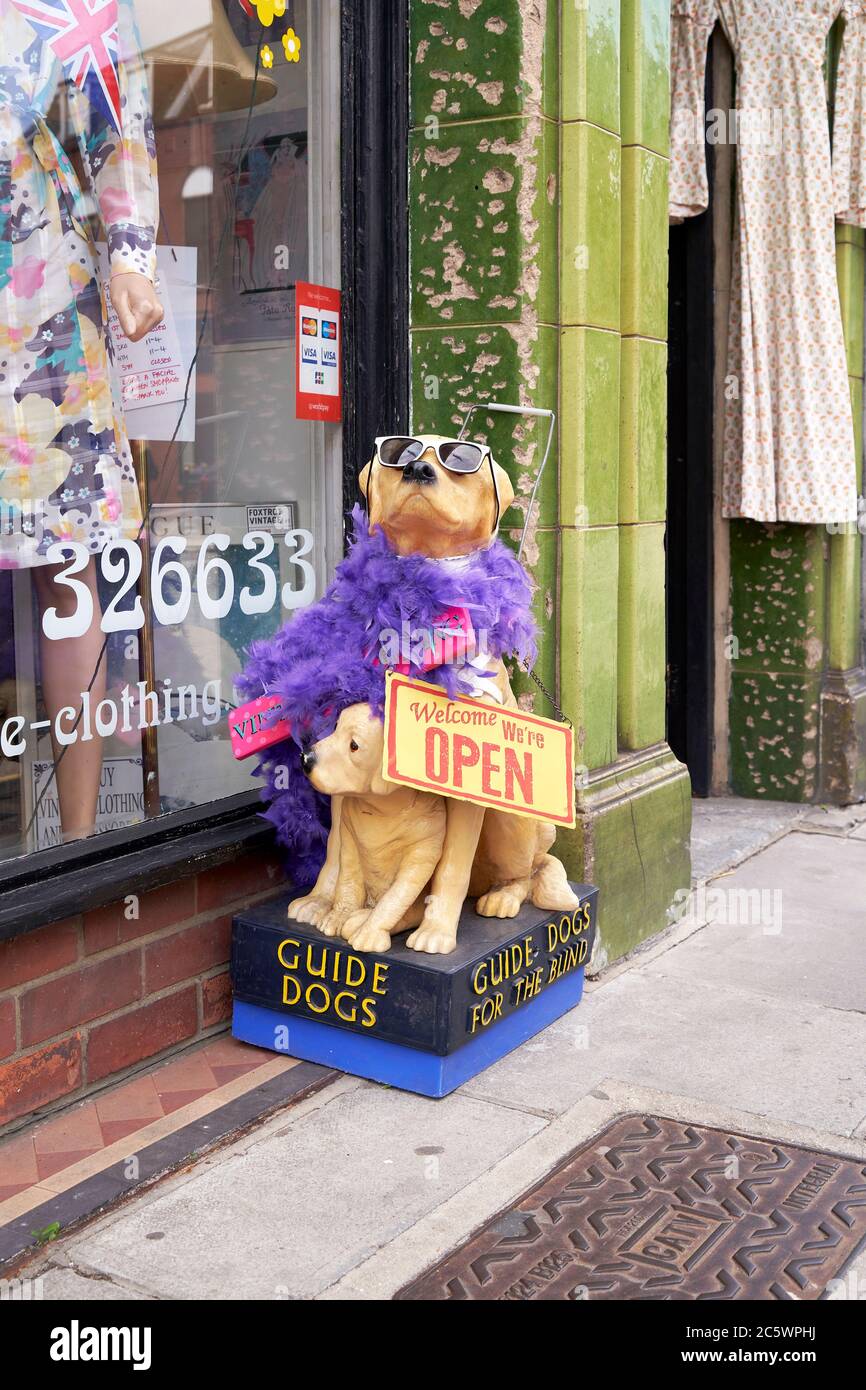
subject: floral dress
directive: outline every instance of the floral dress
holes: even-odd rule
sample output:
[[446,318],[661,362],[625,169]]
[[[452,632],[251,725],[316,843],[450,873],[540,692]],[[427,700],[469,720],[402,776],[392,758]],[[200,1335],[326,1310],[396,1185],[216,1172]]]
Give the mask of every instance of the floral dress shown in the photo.
[[[736,134],[737,178],[737,226],[733,253],[724,434],[722,515],[769,522],[832,523],[856,521],[857,476],[853,420],[836,267],[834,219],[866,227],[866,0],[672,0],[672,141],[669,209],[675,222],[707,208],[704,109],[704,75],[710,31],[719,18],[734,52],[737,81],[737,113],[720,113],[729,140]],[[846,20],[837,75],[832,159],[823,66],[829,29],[841,12]]]
[[0,570],[45,564],[50,545],[73,540],[95,553],[117,537],[136,537],[141,523],[141,506],[116,383],[109,369],[106,302],[97,277],[95,247],[87,227],[85,198],[73,168],[46,116],[62,94],[104,226],[112,274],[134,270],[154,280],[157,201],[155,150],[146,83],[136,41],[131,0],[0,0]]

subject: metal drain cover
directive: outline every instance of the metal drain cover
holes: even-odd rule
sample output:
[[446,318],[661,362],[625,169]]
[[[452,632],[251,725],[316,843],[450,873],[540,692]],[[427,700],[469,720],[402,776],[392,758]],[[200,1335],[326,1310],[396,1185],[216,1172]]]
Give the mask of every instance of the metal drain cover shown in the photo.
[[866,1237],[866,1166],[855,1160],[648,1115],[623,1116],[567,1158],[519,1201],[395,1296],[405,1300],[759,1299],[816,1300]]

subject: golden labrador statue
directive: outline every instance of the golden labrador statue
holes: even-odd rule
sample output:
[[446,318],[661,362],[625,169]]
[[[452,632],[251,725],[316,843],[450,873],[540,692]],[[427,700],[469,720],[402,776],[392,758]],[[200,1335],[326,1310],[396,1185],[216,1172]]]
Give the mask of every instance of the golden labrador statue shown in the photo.
[[334,732],[303,753],[303,768],[318,791],[339,799],[339,826],[335,841],[336,871],[330,907],[317,925],[326,936],[340,935],[360,951],[387,951],[392,934],[418,925],[424,914],[424,894],[441,855],[446,831],[446,811],[443,797],[384,781],[382,777],[383,725],[364,703],[343,710]]
[[[377,440],[377,452],[359,476],[366,497],[371,528],[379,526],[399,555],[422,554],[459,570],[461,558],[491,542],[501,516],[514,499],[509,477],[484,448],[481,465],[463,468],[469,449],[459,452],[460,442],[435,435],[421,438]],[[513,918],[527,899],[545,910],[569,911],[579,905],[560,862],[549,853],[556,835],[552,825],[447,797],[444,840],[418,924],[407,939],[408,947],[433,954],[448,954],[455,948],[460,914],[467,896],[477,897],[476,911],[483,916]],[[324,928],[340,899],[342,820],[347,802],[336,797],[332,803],[332,825],[325,864],[311,893],[289,905],[289,917]],[[491,697],[512,708],[517,707],[503,661],[490,658],[491,675],[484,683]],[[384,949],[361,945],[358,934],[351,939],[357,949]],[[379,941],[384,940],[385,929],[375,925]],[[406,919],[395,930],[405,929],[414,923]],[[417,914],[422,904],[412,904]]]

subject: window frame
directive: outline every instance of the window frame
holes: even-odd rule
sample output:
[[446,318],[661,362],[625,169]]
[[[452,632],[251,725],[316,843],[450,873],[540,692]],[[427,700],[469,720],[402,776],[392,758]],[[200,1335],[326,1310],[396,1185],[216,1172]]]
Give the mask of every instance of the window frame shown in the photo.
[[[409,35],[408,0],[342,0],[340,11],[340,174],[344,360],[343,383],[343,508],[347,512],[359,498],[356,475],[376,434],[409,428],[409,266],[408,237]],[[26,853],[0,864],[0,941],[203,871],[273,842],[273,830],[262,819],[259,792],[252,788],[221,801],[166,814],[134,826],[99,833],[75,843]]]

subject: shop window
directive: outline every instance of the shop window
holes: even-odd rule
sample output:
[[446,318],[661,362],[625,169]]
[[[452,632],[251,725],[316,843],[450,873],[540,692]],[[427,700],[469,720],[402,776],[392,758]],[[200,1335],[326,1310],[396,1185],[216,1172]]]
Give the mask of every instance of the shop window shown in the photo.
[[[340,426],[295,418],[295,286],[300,280],[339,285],[339,0],[123,0],[105,7],[105,28],[69,37],[76,9],[11,6],[0,37],[0,359],[0,859],[7,861],[104,832],[258,793],[249,765],[232,757],[228,721],[246,648],[320,593],[341,551]],[[106,283],[150,273],[155,257],[164,321],[136,345],[107,308]]]

